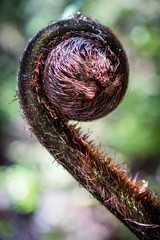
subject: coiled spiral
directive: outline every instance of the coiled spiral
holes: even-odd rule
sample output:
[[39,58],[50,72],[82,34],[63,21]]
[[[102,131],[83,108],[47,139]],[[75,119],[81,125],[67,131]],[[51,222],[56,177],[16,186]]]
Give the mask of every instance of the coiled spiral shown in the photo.
[[[122,46],[116,36],[112,33],[110,29],[93,21],[92,19],[78,15],[73,18],[68,20],[55,22],[44,29],[43,30],[43,35],[50,31],[52,36],[44,42],[41,48],[37,52],[33,67],[31,84],[33,87],[39,85],[43,91],[44,98],[48,100],[50,105],[54,106],[61,111],[67,119],[80,120],[88,121],[102,117],[114,110],[121,101],[126,91],[128,82],[128,63],[126,55]],[[62,29],[59,31],[60,25]],[[38,34],[35,39],[39,37]]]
[[82,135],[80,129],[76,128],[72,123],[68,122],[69,119],[78,120],[84,120],[88,121],[102,117],[114,110],[123,98],[127,88],[129,71],[127,58],[124,50],[121,44],[117,38],[108,27],[101,25],[90,18],[83,17],[82,15],[77,15],[70,19],[54,22],[43,29],[30,40],[23,54],[20,64],[20,68],[18,76],[18,94],[23,111],[32,131],[43,146],[53,155],[55,159],[66,168],[78,182],[82,185],[97,199],[141,239],[160,239],[159,225],[160,219],[160,208],[155,199],[154,194],[143,185],[143,182],[137,182],[128,174],[126,170],[115,165],[110,157],[103,153],[100,148],[89,142],[86,135]]

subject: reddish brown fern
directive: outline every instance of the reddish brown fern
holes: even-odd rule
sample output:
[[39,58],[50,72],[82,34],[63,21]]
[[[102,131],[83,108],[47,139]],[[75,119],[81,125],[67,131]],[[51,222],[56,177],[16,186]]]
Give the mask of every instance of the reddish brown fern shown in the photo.
[[80,120],[93,120],[104,116],[114,110],[121,101],[126,91],[128,82],[128,61],[124,50],[120,42],[110,29],[93,21],[95,20],[78,15],[70,19],[56,22],[54,22],[42,30],[34,37],[30,41],[22,57],[18,79],[19,95],[20,102],[26,118],[31,127],[33,132],[41,143],[54,157],[60,163],[70,172],[72,176],[109,210],[129,228],[139,239],[160,239],[160,205],[156,202],[154,194],[147,188],[146,182],[133,179],[123,167],[118,167],[106,153],[88,141],[86,135],[81,134],[81,130],[69,123],[69,119]]

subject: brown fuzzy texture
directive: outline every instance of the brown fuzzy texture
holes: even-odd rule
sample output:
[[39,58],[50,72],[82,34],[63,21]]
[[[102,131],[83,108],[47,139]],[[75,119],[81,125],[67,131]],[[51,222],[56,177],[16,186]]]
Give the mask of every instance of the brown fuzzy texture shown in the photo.
[[68,20],[56,22],[43,29],[30,41],[24,53],[21,63],[18,81],[20,102],[27,120],[31,127],[33,132],[45,148],[53,155],[56,160],[66,168],[79,183],[83,186],[97,199],[120,220],[140,239],[153,239],[158,240],[160,237],[160,207],[155,198],[154,194],[148,189],[145,181],[138,181],[130,176],[127,170],[122,166],[116,166],[111,158],[103,151],[87,140],[87,136],[82,134],[80,130],[73,125],[69,124],[69,119],[88,120],[92,120],[105,115],[113,110],[121,101],[126,91],[128,80],[128,64],[126,55],[122,46],[118,39],[108,28],[80,15]]
[[86,36],[80,36],[72,37],[58,44],[50,53],[45,62],[45,66],[43,76],[43,84],[44,90],[51,104],[62,110],[66,117],[73,120],[93,120],[104,116],[117,107],[125,92],[124,86],[127,87],[128,75],[123,68],[123,64],[118,55],[114,53],[114,48],[112,51],[110,46],[106,46],[102,41],[101,38],[95,37],[90,39],[90,35]]

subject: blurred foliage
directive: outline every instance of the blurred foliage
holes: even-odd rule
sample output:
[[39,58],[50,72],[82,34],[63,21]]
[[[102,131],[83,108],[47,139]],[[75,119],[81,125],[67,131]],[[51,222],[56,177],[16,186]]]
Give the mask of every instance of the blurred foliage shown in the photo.
[[149,187],[158,193],[160,181],[160,166],[159,162],[160,156],[160,79],[160,0],[115,0],[111,1],[101,0],[65,0],[17,0],[1,0],[0,5],[0,167],[0,240],[39,240],[63,239],[70,240],[80,240],[135,239],[133,235],[107,212],[99,206],[95,200],[91,198],[85,190],[78,188],[71,176],[55,163],[51,165],[52,159],[49,155],[31,135],[29,128],[22,117],[22,113],[19,109],[19,103],[16,99],[16,77],[19,63],[19,59],[28,40],[42,28],[52,21],[68,16],[75,11],[79,11],[85,15],[90,16],[102,23],[109,26],[118,35],[126,50],[129,59],[130,69],[130,81],[127,95],[119,107],[107,117],[91,123],[80,123],[83,129],[91,132],[91,139],[96,139],[97,143],[101,142],[103,147],[111,154],[118,152],[117,161],[127,162],[133,170],[133,174],[140,170],[140,175],[149,181]]

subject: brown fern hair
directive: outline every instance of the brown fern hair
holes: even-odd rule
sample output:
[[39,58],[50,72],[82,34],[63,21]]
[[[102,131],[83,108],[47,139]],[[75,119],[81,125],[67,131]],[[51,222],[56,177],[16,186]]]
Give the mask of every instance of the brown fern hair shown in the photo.
[[129,70],[127,57],[122,45],[113,32],[108,28],[96,22],[92,19],[81,15],[77,15],[70,19],[54,22],[43,29],[30,40],[25,50],[21,61],[18,79],[19,97],[24,114],[33,132],[41,143],[65,169],[100,202],[119,219],[140,239],[160,239],[160,205],[156,202],[154,194],[146,187],[146,182],[133,179],[123,167],[115,164],[111,158],[102,150],[87,140],[87,135],[81,133],[81,130],[69,122],[70,119],[88,121],[102,117],[114,110],[122,100],[127,89]]

